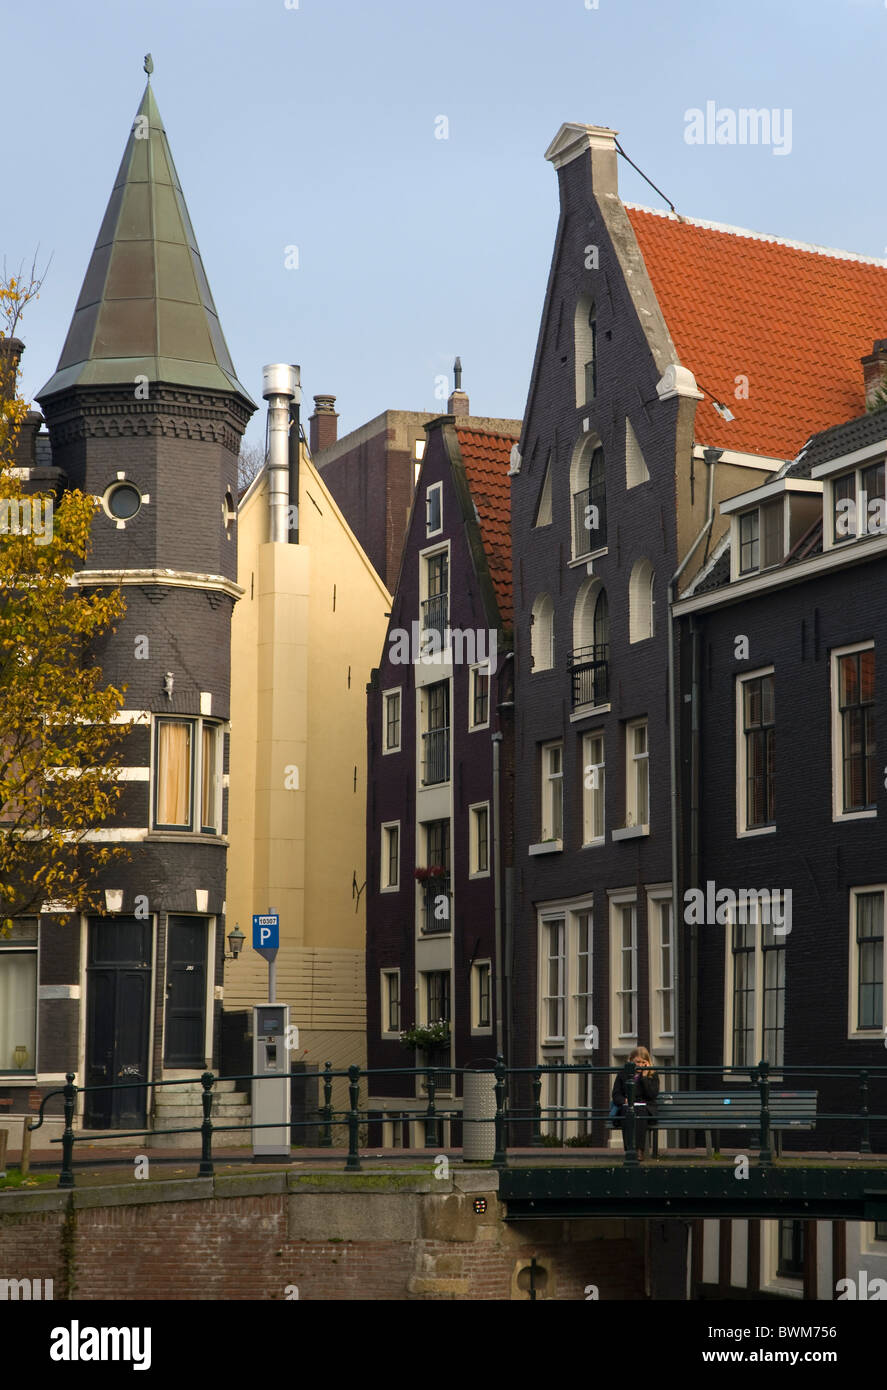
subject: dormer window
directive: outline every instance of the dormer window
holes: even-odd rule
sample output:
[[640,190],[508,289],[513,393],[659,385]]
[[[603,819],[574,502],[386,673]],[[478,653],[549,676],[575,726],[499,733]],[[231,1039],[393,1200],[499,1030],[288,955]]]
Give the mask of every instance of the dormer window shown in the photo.
[[885,490],[885,461],[880,460],[872,464],[837,476],[831,483],[831,545],[835,546],[867,536],[887,533],[887,494]]
[[739,573],[745,574],[768,568],[781,562],[784,556],[784,501],[781,498],[739,514]]
[[597,393],[597,314],[595,301],[588,294],[581,294],[577,301],[574,319],[574,345],[576,405],[580,408],[596,399]]
[[427,487],[426,492],[426,535],[430,537],[440,534],[442,530],[442,484],[438,483]]

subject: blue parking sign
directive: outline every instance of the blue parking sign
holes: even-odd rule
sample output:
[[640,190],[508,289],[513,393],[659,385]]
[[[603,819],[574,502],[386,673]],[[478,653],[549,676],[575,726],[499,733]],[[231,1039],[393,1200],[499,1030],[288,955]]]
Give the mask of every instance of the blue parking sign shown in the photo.
[[276,950],[279,946],[279,914],[253,914],[253,936],[252,945],[255,950],[260,951],[271,949]]

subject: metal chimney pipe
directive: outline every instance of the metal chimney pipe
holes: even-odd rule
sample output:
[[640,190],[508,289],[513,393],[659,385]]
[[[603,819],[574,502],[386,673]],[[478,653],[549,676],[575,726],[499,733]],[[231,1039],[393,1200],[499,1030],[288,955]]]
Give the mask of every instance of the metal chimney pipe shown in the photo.
[[288,538],[289,474],[289,449],[290,403],[300,394],[298,369],[289,364],[271,364],[263,368],[263,398],[268,401],[269,446],[268,453],[270,541],[286,543]]
[[290,403],[289,410],[290,424],[289,429],[288,462],[289,502],[291,523],[288,538],[290,543],[298,544],[299,536],[299,473],[301,434],[300,409],[301,392],[300,385],[300,369],[298,365],[293,365],[292,369],[295,375],[296,386],[294,399]]

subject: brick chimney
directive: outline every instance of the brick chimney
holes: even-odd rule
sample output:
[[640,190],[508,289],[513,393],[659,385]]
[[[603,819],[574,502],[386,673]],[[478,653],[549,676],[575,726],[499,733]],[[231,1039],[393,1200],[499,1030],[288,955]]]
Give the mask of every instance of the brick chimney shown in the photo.
[[872,352],[861,359],[864,374],[865,396],[866,408],[871,408],[876,392],[887,384],[887,339],[874,340]]
[[9,399],[14,393],[16,388],[21,358],[25,345],[22,341],[16,338],[0,338],[0,390],[4,399]]
[[337,441],[337,428],[338,414],[335,410],[336,397],[332,395],[314,395],[315,411],[309,418],[309,446],[312,457]]
[[[14,467],[34,469],[37,463],[36,450],[37,435],[44,422],[42,414],[35,410],[29,410],[21,424],[15,440],[15,449],[12,461]],[[0,338],[0,391],[3,399],[10,399],[16,390],[22,355],[26,344],[16,338]]]
[[461,388],[462,366],[460,357],[457,356],[454,363],[454,388],[447,402],[447,413],[458,418],[470,416],[469,398]]

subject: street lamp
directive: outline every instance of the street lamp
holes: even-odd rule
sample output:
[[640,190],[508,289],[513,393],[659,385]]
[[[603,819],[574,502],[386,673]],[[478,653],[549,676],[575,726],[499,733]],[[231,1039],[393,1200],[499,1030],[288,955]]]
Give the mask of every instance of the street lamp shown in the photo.
[[237,959],[239,955],[245,940],[245,935],[241,931],[238,924],[236,922],[234,929],[229,933],[227,938],[230,949],[230,954],[225,954],[224,959]]

